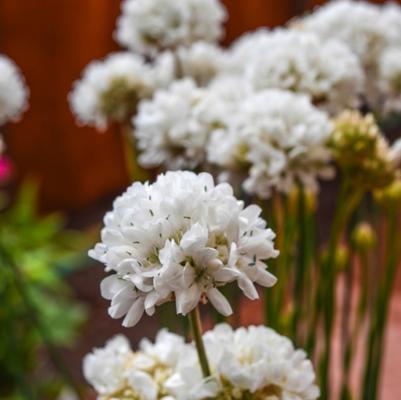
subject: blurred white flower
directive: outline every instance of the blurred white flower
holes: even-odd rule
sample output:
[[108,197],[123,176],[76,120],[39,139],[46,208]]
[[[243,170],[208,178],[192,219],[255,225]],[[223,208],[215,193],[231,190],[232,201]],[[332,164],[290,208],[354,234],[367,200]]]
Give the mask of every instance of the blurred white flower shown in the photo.
[[17,120],[26,109],[28,105],[27,101],[28,97],[28,89],[25,84],[25,80],[16,64],[9,58],[4,55],[0,55],[0,126],[10,120]]
[[187,357],[179,362],[175,373],[166,383],[166,387],[180,400],[202,400],[212,398],[239,398],[274,399],[311,400],[319,398],[319,390],[315,383],[315,374],[311,361],[307,359],[304,351],[295,349],[291,341],[287,338],[264,326],[252,326],[248,328],[240,328],[234,331],[227,324],[221,324],[205,334],[204,339],[206,349],[213,374],[211,378],[203,380],[195,357]]
[[199,40],[214,42],[222,36],[222,24],[225,18],[225,10],[218,0],[182,0],[178,1],[162,0],[125,0],[122,5],[122,13],[118,20],[115,36],[120,44],[127,47],[133,51],[154,56],[159,51],[166,49],[174,49],[181,45],[188,45]]
[[126,122],[135,112],[138,102],[143,98],[151,95],[153,88],[153,71],[141,58],[133,54],[120,52],[109,55],[104,60],[91,62],[83,71],[81,80],[75,82],[73,89],[69,96],[70,106],[81,124],[94,126],[100,130],[105,130],[111,121]]
[[[364,67],[368,70],[375,65],[378,57],[382,50],[387,46],[392,43],[394,35],[393,31],[394,25],[389,25],[383,15],[379,6],[366,2],[356,2],[348,0],[343,0],[328,3],[324,6],[318,8],[315,12],[299,21],[300,28],[304,30],[313,32],[324,40],[335,38],[344,41],[359,57]],[[401,40],[400,36],[397,40]]]
[[138,113],[133,120],[134,128],[133,132],[136,138],[138,147],[141,152],[138,162],[145,167],[164,166],[168,169],[174,169],[187,168],[192,169],[200,165],[205,159],[206,144],[210,133],[215,127],[223,124],[224,118],[228,118],[224,102],[220,101],[212,92],[206,89],[198,88],[192,80],[187,79],[174,82],[168,89],[156,91],[152,100],[140,102]]
[[387,112],[393,112],[391,111],[401,112],[401,46],[387,49],[383,54],[379,60],[378,83],[380,90],[380,96],[379,101],[383,103],[383,109]]
[[175,299],[177,313],[185,315],[195,308],[202,299],[208,299],[217,310],[224,315],[232,314],[231,306],[217,288],[235,280],[246,296],[252,299],[259,298],[254,283],[264,286],[272,286],[276,280],[266,269],[265,260],[278,255],[273,245],[274,233],[266,227],[266,222],[259,217],[261,209],[254,205],[244,208],[244,204],[233,196],[232,189],[227,183],[215,186],[211,174],[177,171],[160,175],[154,184],[134,183],[124,194],[115,200],[113,211],[105,215],[102,241],[88,254],[106,265],[106,271],[116,272],[103,280],[101,287],[103,297],[111,300],[109,314],[115,319],[125,315],[123,326],[134,326],[145,312],[152,316],[156,305]]
[[225,69],[226,59],[226,54],[223,49],[213,44],[205,42],[196,42],[188,47],[183,46],[177,49],[177,54],[180,71],[184,77],[189,77],[195,80],[199,86],[205,86],[215,77]]
[[270,89],[283,89],[309,95],[313,103],[334,114],[346,108],[354,108],[359,106],[363,85],[364,75],[357,58],[347,46],[341,42],[335,40],[323,41],[313,34],[288,30],[278,30],[266,35],[255,36],[257,44],[251,57],[245,60],[244,74],[255,90]]
[[139,398],[143,400],[172,400],[164,386],[165,382],[172,374],[179,357],[183,357],[191,350],[189,345],[184,344],[184,338],[164,330],[158,333],[154,344],[147,339],[141,340],[139,352],[132,352],[128,340],[122,335],[116,336],[107,342],[104,348],[96,349],[85,357],[83,363],[84,376],[97,392],[100,400],[115,399]]
[[269,197],[273,189],[284,192],[290,192],[298,181],[311,190],[317,190],[317,177],[329,177],[333,174],[329,164],[331,158],[327,143],[332,127],[327,115],[313,106],[307,97],[280,90],[267,90],[252,95],[245,99],[237,111],[228,128],[217,130],[212,134],[208,148],[208,160],[230,171],[241,172],[247,175],[246,179],[243,184],[244,189],[263,198]]

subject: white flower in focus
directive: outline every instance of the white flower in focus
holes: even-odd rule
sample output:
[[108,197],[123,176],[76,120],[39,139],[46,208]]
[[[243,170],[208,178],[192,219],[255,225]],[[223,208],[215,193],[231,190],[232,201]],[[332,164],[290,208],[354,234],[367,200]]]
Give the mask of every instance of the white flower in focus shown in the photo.
[[0,55],[0,126],[10,120],[17,120],[20,115],[24,112],[27,107],[28,90],[23,77],[19,69],[11,59],[3,55]]
[[154,344],[146,339],[142,340],[139,351],[133,352],[126,338],[121,335],[115,337],[106,343],[104,348],[95,350],[84,358],[83,366],[85,379],[95,388],[100,400],[139,398],[143,400],[172,400],[165,386],[165,382],[172,374],[179,357],[184,357],[192,349],[185,343],[183,338],[163,330],[158,333]]
[[196,363],[197,359],[186,357],[177,366],[176,372],[165,384],[179,400],[204,400],[210,398],[240,398],[275,399],[312,400],[319,398],[319,390],[315,383],[315,374],[311,361],[307,359],[304,351],[295,349],[291,341],[287,338],[264,326],[252,326],[248,328],[240,328],[234,331],[225,323],[204,334],[204,341],[212,371],[212,379],[202,381],[199,367]]
[[222,34],[222,24],[225,18],[225,10],[218,0],[182,0],[178,1],[162,0],[125,0],[122,5],[122,13],[117,22],[116,39],[122,45],[127,47],[133,51],[154,56],[159,51],[166,49],[174,49],[181,45],[189,45],[194,42],[201,40],[213,42],[220,38]]
[[229,315],[232,311],[228,302],[218,288],[236,280],[246,296],[252,299],[259,298],[254,283],[269,287],[277,281],[266,269],[265,260],[278,255],[273,245],[274,233],[266,227],[266,222],[259,217],[261,209],[254,205],[244,208],[244,204],[233,196],[232,189],[227,183],[215,186],[211,174],[178,171],[159,175],[154,185],[135,183],[121,196],[115,200],[113,211],[105,215],[102,241],[89,253],[91,257],[104,263],[113,274],[104,279],[101,285],[103,297],[111,300],[109,314],[115,319],[125,315],[123,326],[134,326],[144,313],[152,316],[156,305],[175,299],[177,313],[185,315],[195,308],[202,299],[208,299],[217,310],[224,315]]
[[218,100],[211,91],[196,87],[195,83],[190,79],[174,82],[167,90],[158,90],[152,99],[140,103],[138,113],[134,119],[134,134],[140,151],[139,162],[143,167],[153,167],[162,165],[169,169],[194,168],[202,163],[205,157],[206,144],[210,133],[215,127],[223,124],[223,119],[228,117],[224,103]]
[[91,62],[83,71],[81,80],[75,82],[73,89],[69,96],[70,105],[77,118],[82,124],[94,126],[103,131],[111,121],[125,122],[135,113],[137,104],[142,98],[150,96],[153,90],[153,70],[145,64],[141,57],[128,53],[115,53],[108,56],[103,60]]
[[224,70],[226,61],[226,54],[221,48],[213,44],[205,42],[197,42],[188,47],[185,46],[178,48],[177,53],[180,71],[184,77],[189,77],[195,80],[199,86],[205,86],[217,75]]
[[265,37],[260,49],[250,58],[246,60],[245,75],[255,90],[270,89],[282,89],[309,95],[313,103],[334,114],[346,108],[354,108],[359,106],[363,85],[364,76],[358,60],[348,47],[341,42],[336,40],[322,41],[315,35],[298,31],[284,30],[278,30]]
[[379,61],[378,83],[381,93],[381,98],[384,103],[383,107],[386,112],[393,112],[391,111],[401,112],[401,47],[393,47],[395,48],[390,48],[384,52]]
[[311,190],[316,190],[318,186],[317,181],[318,177],[328,178],[332,176],[332,170],[329,165],[331,157],[327,144],[332,128],[327,115],[313,106],[307,97],[280,90],[267,90],[249,96],[240,106],[228,129],[216,130],[211,137],[208,148],[208,161],[234,172],[242,172],[248,175],[243,184],[244,189],[251,194],[256,194],[262,198],[269,197],[274,189],[286,193],[290,192],[298,182],[302,183],[305,187]]

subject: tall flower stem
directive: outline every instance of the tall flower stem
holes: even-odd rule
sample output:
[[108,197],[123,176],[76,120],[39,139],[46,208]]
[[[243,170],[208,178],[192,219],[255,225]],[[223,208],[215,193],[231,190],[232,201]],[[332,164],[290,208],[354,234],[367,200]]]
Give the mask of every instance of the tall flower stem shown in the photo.
[[347,178],[345,178],[342,184],[339,195],[336,212],[334,218],[329,241],[327,252],[321,266],[324,279],[321,283],[320,301],[321,301],[323,314],[324,342],[324,352],[322,356],[320,367],[321,391],[321,399],[328,399],[330,395],[330,379],[329,379],[331,355],[332,334],[335,316],[335,306],[336,298],[335,293],[336,287],[337,275],[335,267],[336,253],[337,248],[344,230],[352,214],[355,210],[361,199],[363,192],[351,187]]
[[199,361],[204,378],[210,377],[211,373],[206,353],[203,341],[202,334],[202,327],[200,315],[198,306],[190,312],[189,317],[189,321],[193,337],[196,347],[198,355]]
[[398,224],[397,213],[393,211],[388,214],[387,223],[387,232],[386,241],[387,245],[386,252],[386,264],[379,287],[378,294],[374,310],[374,313],[369,333],[367,355],[367,359],[365,365],[364,386],[363,399],[376,399],[377,395],[381,366],[384,343],[384,335],[387,322],[389,302],[391,298],[393,283],[399,262],[400,252],[400,244],[397,239],[398,237]]

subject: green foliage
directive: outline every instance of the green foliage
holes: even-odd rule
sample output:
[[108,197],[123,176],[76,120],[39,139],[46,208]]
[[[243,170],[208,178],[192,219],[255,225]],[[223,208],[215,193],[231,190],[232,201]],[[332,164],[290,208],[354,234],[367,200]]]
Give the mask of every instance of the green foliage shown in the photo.
[[[0,214],[0,392],[0,398],[38,398],[38,387],[46,384],[36,377],[39,366],[37,355],[39,348],[46,348],[52,362],[56,355],[56,346],[60,345],[67,346],[75,340],[79,327],[85,319],[85,309],[74,300],[65,279],[68,274],[81,265],[84,259],[84,251],[90,244],[89,238],[81,233],[64,229],[65,223],[61,215],[53,214],[42,217],[37,212],[37,192],[34,184],[26,183],[22,188],[13,206]],[[34,372],[36,379],[31,379]],[[59,369],[59,365],[54,366]]]

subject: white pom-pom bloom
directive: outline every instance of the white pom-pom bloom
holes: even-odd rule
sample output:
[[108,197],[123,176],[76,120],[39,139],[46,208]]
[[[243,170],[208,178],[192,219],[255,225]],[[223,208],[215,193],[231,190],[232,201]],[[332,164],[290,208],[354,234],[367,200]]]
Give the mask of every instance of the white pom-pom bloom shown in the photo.
[[224,120],[229,117],[225,105],[213,92],[206,89],[198,88],[191,79],[174,82],[168,89],[157,91],[151,100],[141,102],[136,116],[133,122],[135,127],[134,132],[140,152],[139,163],[145,167],[165,166],[169,169],[187,168],[192,169],[203,163],[205,156],[206,145],[210,132],[217,126],[224,125]]
[[390,48],[383,53],[379,63],[378,84],[381,91],[381,98],[383,99],[385,111],[394,111],[401,112],[401,47],[397,47],[393,48]]
[[339,41],[332,40],[325,42],[321,41],[317,36],[313,34],[287,30],[279,30],[267,35],[259,37],[259,45],[251,58],[246,60],[245,71],[245,76],[256,90],[276,88],[288,90],[309,95],[313,103],[334,114],[346,108],[354,108],[359,106],[363,85],[364,75],[357,58],[347,46]]
[[195,357],[187,357],[178,363],[176,373],[166,382],[166,386],[174,393],[178,400],[203,400],[213,398],[220,399],[240,399],[244,398],[269,399],[313,400],[319,398],[319,390],[315,383],[315,374],[311,361],[307,359],[304,351],[295,349],[291,341],[287,338],[264,326],[252,326],[248,328],[240,328],[234,331],[227,324],[220,324],[203,336],[213,376],[207,380],[203,380]]
[[213,42],[220,38],[222,31],[222,24],[225,18],[225,11],[218,0],[182,0],[178,1],[162,0],[125,0],[122,6],[122,14],[119,18],[115,35],[118,42],[134,51],[146,54],[154,55],[159,51],[165,49],[174,49],[181,45],[187,45],[200,40]]
[[16,120],[27,107],[28,90],[21,72],[13,61],[4,55],[0,55],[0,126],[10,120]]
[[142,340],[139,347],[139,351],[133,352],[130,347],[128,340],[122,335],[117,336],[107,342],[104,348],[96,349],[84,358],[83,365],[83,370],[85,378],[94,388],[99,395],[98,400],[122,399],[165,400],[172,400],[164,384],[170,378],[179,359],[192,350],[189,345],[185,344],[182,337],[163,330],[158,333],[155,344],[146,339]]
[[97,127],[99,130],[104,130],[110,121],[125,122],[134,114],[139,100],[150,95],[153,89],[153,72],[150,67],[145,64],[141,57],[129,53],[115,53],[108,56],[103,60],[91,62],[83,72],[81,80],[75,82],[73,89],[69,96],[70,104],[80,123]]
[[383,13],[379,6],[366,2],[356,2],[348,0],[342,0],[328,3],[309,16],[300,21],[300,27],[305,30],[314,32],[320,37],[325,40],[335,38],[344,41],[357,54],[367,71],[376,65],[378,56],[387,45],[394,44],[394,41],[401,41],[401,36],[397,26],[389,22],[393,21],[394,14],[389,13]]
[[134,326],[145,312],[150,316],[155,312],[155,306],[175,298],[177,313],[185,315],[195,308],[202,299],[208,299],[217,310],[224,315],[232,314],[231,307],[218,288],[235,280],[246,296],[255,300],[258,296],[254,283],[269,287],[277,281],[266,269],[265,260],[279,255],[273,246],[274,233],[266,227],[266,222],[259,217],[261,209],[254,205],[244,208],[244,204],[233,196],[232,189],[227,183],[215,186],[211,174],[177,171],[160,175],[153,184],[135,182],[123,195],[115,200],[113,211],[105,215],[102,241],[88,254],[106,265],[106,271],[115,272],[103,280],[101,286],[102,296],[112,301],[108,313],[115,319],[125,315],[123,326]]
[[290,192],[298,182],[302,183],[305,187],[311,190],[317,190],[317,177],[330,177],[332,172],[329,166],[330,154],[326,144],[332,130],[331,124],[326,114],[313,106],[307,97],[280,90],[268,90],[254,94],[245,99],[228,129],[221,129],[213,132],[208,148],[208,160],[233,172],[241,172],[248,175],[243,184],[244,189],[251,194],[256,194],[263,198],[269,197],[273,189],[284,192]]

